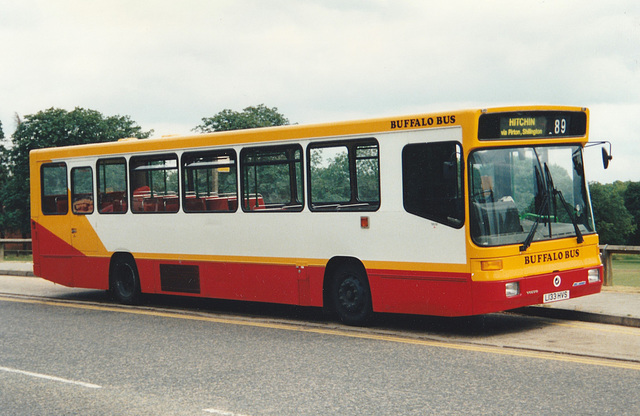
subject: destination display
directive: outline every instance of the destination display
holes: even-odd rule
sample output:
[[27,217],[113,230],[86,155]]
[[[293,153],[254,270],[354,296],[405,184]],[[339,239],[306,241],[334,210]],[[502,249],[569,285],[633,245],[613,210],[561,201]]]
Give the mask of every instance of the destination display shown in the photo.
[[512,112],[485,114],[481,115],[479,119],[478,139],[483,140],[495,140],[518,139],[564,137],[584,136],[586,132],[586,112],[558,111],[532,111],[530,112]]

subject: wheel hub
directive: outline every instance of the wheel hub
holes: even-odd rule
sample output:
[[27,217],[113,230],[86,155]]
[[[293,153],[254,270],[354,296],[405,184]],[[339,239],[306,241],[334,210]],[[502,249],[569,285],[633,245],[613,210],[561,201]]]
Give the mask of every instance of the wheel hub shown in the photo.
[[352,311],[357,309],[361,306],[362,292],[362,288],[358,280],[353,278],[348,278],[343,282],[339,288],[339,295],[340,303],[348,310]]

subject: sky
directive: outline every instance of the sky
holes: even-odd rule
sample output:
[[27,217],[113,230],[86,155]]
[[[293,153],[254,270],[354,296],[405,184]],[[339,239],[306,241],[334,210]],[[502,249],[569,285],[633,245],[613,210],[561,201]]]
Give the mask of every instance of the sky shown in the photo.
[[0,119],[6,137],[13,134],[17,118],[54,107],[72,110],[76,107],[97,110],[105,116],[127,115],[145,130],[154,130],[154,136],[188,133],[205,118],[225,109],[239,110],[259,103],[276,108],[293,123],[303,124],[507,105],[538,104],[574,105],[591,109],[590,140],[612,142],[612,164],[604,171],[598,146],[585,150],[588,180],[606,183],[640,179],[640,14],[639,0],[439,0],[179,0],[0,0]]

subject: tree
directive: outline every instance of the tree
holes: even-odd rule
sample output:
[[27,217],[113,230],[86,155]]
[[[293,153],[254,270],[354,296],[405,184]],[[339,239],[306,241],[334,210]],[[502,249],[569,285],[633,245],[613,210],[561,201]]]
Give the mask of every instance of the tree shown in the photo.
[[204,133],[210,132],[234,130],[265,127],[272,126],[288,125],[289,121],[285,116],[279,113],[276,107],[269,108],[262,104],[258,104],[260,105],[247,107],[240,112],[237,112],[230,109],[224,109],[212,117],[208,117],[202,118],[203,124],[197,126],[192,130]]
[[602,184],[594,182],[589,184],[595,222],[597,231],[600,236],[600,242],[603,244],[627,244],[627,237],[633,234],[637,227],[633,217],[628,211],[625,206],[623,197],[620,192],[622,188],[621,183],[607,184]]
[[640,182],[630,182],[624,192],[624,204],[628,211],[634,219],[634,223],[638,227],[634,233],[628,237],[627,244],[640,246]]
[[[6,149],[4,144],[0,144],[0,184],[3,184],[7,182],[9,176],[7,163],[6,162]],[[2,127],[2,123],[0,120],[0,142],[4,143],[5,137]],[[5,238],[5,233],[3,228],[0,228],[0,237]],[[0,205],[0,217],[3,215],[4,211],[3,207]]]
[[40,148],[53,147],[112,141],[127,137],[148,138],[153,131],[145,131],[127,116],[114,116],[106,117],[97,111],[78,107],[71,111],[53,108],[26,116],[18,125],[12,137],[11,145],[0,149],[0,160],[9,173],[5,178],[0,177],[0,199],[4,205],[0,217],[0,230],[19,230],[24,235],[30,235],[29,216],[30,199],[29,182],[29,151]]

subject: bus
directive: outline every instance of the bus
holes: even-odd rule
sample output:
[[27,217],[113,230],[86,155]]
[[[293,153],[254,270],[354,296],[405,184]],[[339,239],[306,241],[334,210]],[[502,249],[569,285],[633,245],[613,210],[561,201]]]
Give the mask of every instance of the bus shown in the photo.
[[33,150],[30,154],[31,220],[34,274],[64,286],[109,290],[119,303],[138,304],[142,294],[164,294],[295,305],[325,308],[346,324],[362,325],[376,312],[446,316],[478,315],[579,297],[600,292],[603,273],[582,155],[588,140],[589,109],[564,106],[526,106],[456,111],[324,124],[284,126],[147,139],[122,139],[115,142]]

